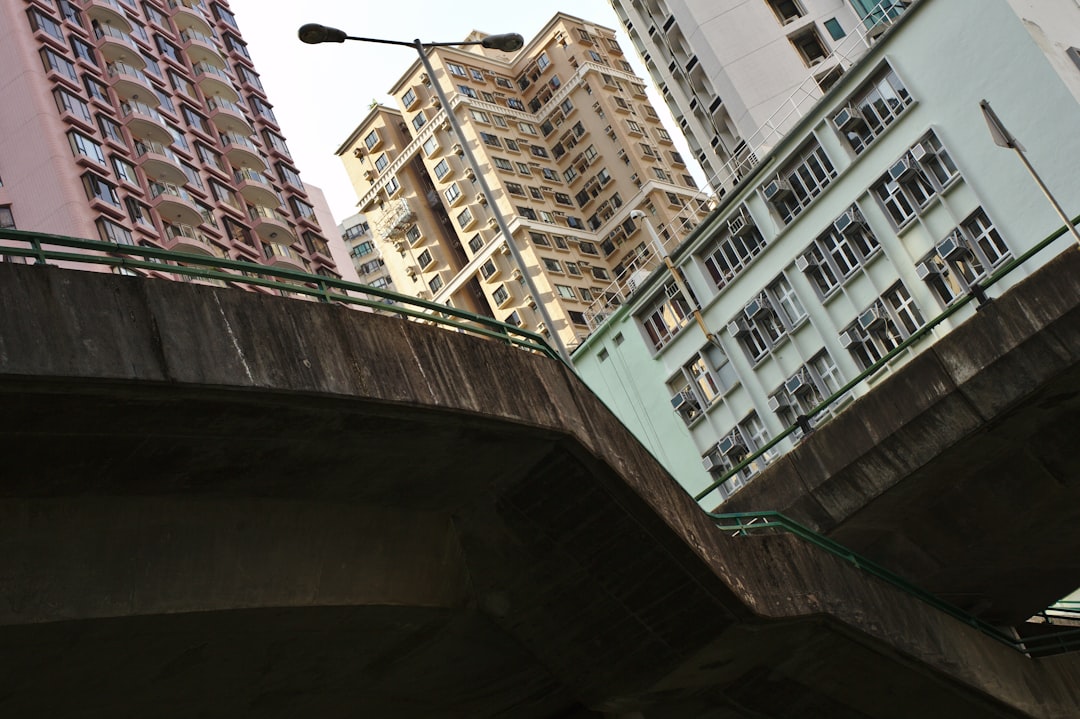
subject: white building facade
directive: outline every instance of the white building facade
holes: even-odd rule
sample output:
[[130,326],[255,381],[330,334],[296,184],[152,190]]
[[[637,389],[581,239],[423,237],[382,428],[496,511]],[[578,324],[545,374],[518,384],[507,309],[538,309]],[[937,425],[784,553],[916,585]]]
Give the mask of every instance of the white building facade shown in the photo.
[[864,53],[910,2],[891,0],[615,0],[611,3],[687,139],[692,151],[716,191],[725,193]]
[[[961,298],[975,285],[1060,227],[1061,222],[1012,151],[995,146],[984,122],[979,101],[986,98],[1027,150],[1027,156],[1073,216],[1080,210],[1080,150],[1077,47],[1080,43],[1080,9],[1070,0],[1029,3],[1006,0],[923,0],[909,8],[723,200],[715,212],[670,255],[691,295],[689,300],[662,266],[639,284],[620,306],[606,308],[604,321],[572,356],[582,377],[692,493],[700,492]],[[976,311],[974,301],[936,327],[927,338],[854,387],[833,413]],[[709,500],[712,506],[751,479],[771,457],[794,446],[802,434],[797,430],[760,461],[728,480]],[[991,288],[992,297],[1075,243],[1065,236]]]

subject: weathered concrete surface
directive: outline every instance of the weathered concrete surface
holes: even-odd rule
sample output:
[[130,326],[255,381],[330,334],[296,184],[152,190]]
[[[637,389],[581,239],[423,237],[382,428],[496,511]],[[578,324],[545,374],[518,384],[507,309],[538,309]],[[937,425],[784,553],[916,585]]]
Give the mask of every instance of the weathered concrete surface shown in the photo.
[[1080,586],[1080,454],[1076,451],[1080,418],[1080,251],[1070,249],[894,373],[803,442],[722,506],[721,511],[778,510],[910,579],[918,585],[995,623],[1016,625]]
[[215,288],[24,266],[0,265],[0,535],[0,647],[0,710],[11,716],[218,716],[569,717],[640,712],[647,719],[818,716],[841,717],[1072,717],[1080,707],[1080,667],[1074,657],[1033,661],[788,536],[732,538],[722,534],[592,394],[558,363],[511,348],[387,317]]

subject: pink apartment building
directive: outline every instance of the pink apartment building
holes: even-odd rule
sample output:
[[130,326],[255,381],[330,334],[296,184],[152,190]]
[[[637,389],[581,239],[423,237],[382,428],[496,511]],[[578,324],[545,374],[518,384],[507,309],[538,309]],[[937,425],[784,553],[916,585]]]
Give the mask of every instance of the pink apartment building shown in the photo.
[[327,243],[226,0],[2,0],[0,12],[0,226],[242,259],[338,276]]

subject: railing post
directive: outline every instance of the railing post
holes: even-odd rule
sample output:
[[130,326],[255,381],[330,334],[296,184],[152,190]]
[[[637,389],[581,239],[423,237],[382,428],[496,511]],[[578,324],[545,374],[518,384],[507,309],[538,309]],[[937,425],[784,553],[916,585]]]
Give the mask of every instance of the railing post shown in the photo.
[[37,258],[35,264],[43,265],[48,264],[39,238],[35,235],[31,240],[32,249],[35,251]]

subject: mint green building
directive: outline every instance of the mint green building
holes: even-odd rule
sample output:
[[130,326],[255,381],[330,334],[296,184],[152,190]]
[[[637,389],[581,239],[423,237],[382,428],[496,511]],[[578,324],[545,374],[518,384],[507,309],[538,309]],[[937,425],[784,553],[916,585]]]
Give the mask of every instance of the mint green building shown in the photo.
[[[738,180],[707,219],[666,252],[684,281],[685,292],[654,252],[639,259],[587,314],[596,328],[572,355],[580,375],[691,493],[700,492],[896,346],[1005,263],[1018,256],[1063,224],[1013,151],[994,145],[979,103],[985,98],[1024,147],[1028,158],[1072,217],[1080,210],[1080,8],[1072,0],[920,0],[864,37],[869,48],[790,129],[735,170]],[[934,329],[934,336],[904,352],[833,405],[833,414],[977,310],[973,301]],[[799,441],[797,430],[760,460],[726,481],[708,500],[711,507],[752,479],[764,464]],[[1066,235],[992,288],[993,297],[1075,242]],[[663,236],[676,238],[675,228],[658,228]]]

